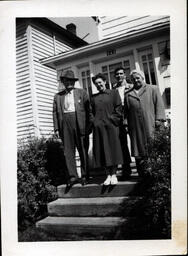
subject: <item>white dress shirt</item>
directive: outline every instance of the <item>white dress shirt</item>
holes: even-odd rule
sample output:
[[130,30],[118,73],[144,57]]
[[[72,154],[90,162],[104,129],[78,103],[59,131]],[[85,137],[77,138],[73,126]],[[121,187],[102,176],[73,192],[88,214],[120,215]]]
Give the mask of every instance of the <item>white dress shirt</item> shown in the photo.
[[124,104],[124,96],[125,90],[125,86],[124,85],[117,88],[117,89],[119,93],[121,100],[123,106]]
[[118,90],[121,100],[123,106],[124,104],[124,98],[125,92],[131,89],[132,88],[132,84],[128,84],[124,79],[122,83],[122,84],[116,88]]
[[74,96],[74,90],[72,90],[66,94],[64,100],[64,113],[76,112],[75,111]]

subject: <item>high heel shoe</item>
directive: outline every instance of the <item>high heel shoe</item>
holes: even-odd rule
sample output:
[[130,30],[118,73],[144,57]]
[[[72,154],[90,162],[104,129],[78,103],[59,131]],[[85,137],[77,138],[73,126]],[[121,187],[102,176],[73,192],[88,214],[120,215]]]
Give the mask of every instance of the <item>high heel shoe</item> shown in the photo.
[[80,182],[82,186],[86,185],[87,183],[86,177],[82,177],[81,180],[81,182]]

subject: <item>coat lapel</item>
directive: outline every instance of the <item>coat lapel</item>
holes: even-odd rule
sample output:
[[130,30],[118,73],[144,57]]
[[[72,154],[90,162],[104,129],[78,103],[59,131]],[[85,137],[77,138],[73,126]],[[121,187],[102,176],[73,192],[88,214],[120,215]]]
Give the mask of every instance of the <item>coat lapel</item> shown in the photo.
[[58,100],[59,98],[59,102],[60,108],[63,114],[64,112],[64,103],[65,95],[63,94],[61,95],[59,95]]
[[134,90],[133,88],[128,94],[128,95],[137,99],[139,99],[139,96],[138,95]]
[[144,94],[146,90],[146,83],[140,90],[138,94],[140,96],[142,96],[143,92]]
[[138,95],[132,87],[132,89],[129,93],[129,95],[135,98],[139,99],[146,91],[146,84],[139,90]]
[[80,92],[78,90],[74,89],[73,93],[74,95],[74,101],[75,109],[76,111],[79,100],[79,96],[78,92]]

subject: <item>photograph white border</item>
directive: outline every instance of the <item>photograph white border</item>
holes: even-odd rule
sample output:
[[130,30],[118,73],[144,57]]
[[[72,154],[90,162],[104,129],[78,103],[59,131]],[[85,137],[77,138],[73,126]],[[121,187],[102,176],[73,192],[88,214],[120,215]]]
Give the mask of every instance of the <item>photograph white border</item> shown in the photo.
[[[2,237],[2,255],[5,256],[56,255],[96,255],[116,255],[120,256],[129,255],[182,255],[187,253],[187,171],[187,68],[186,15],[186,1],[182,0],[160,0],[156,1],[142,0],[133,0],[129,1],[121,0],[116,1],[104,0],[68,0],[51,1],[43,0],[29,1],[1,1],[0,4],[0,76],[0,115],[1,119],[0,134],[0,159],[1,181],[1,215]],[[171,89],[172,93],[171,98],[172,140],[172,239],[166,240],[105,241],[55,242],[18,242],[17,225],[17,149],[16,126],[16,71],[15,42],[15,17],[32,17],[97,16],[115,16],[128,15],[132,16],[155,15],[170,15],[171,36]]]

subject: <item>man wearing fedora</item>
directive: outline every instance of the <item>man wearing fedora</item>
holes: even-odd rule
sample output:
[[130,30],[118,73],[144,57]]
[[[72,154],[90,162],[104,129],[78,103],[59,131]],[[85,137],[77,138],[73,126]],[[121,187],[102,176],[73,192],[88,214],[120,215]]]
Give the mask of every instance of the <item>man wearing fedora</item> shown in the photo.
[[76,168],[75,155],[75,148],[77,147],[79,153],[81,164],[82,181],[83,186],[86,182],[87,153],[86,150],[86,141],[89,134],[92,117],[92,113],[89,98],[85,90],[76,88],[74,88],[75,83],[78,79],[77,77],[76,79],[72,70],[63,70],[60,76],[60,80],[66,88],[54,95],[53,110],[53,115],[54,129],[56,137],[61,138],[63,145],[64,149],[64,153],[68,174],[69,178],[68,183],[70,186],[78,182],[78,176]]

